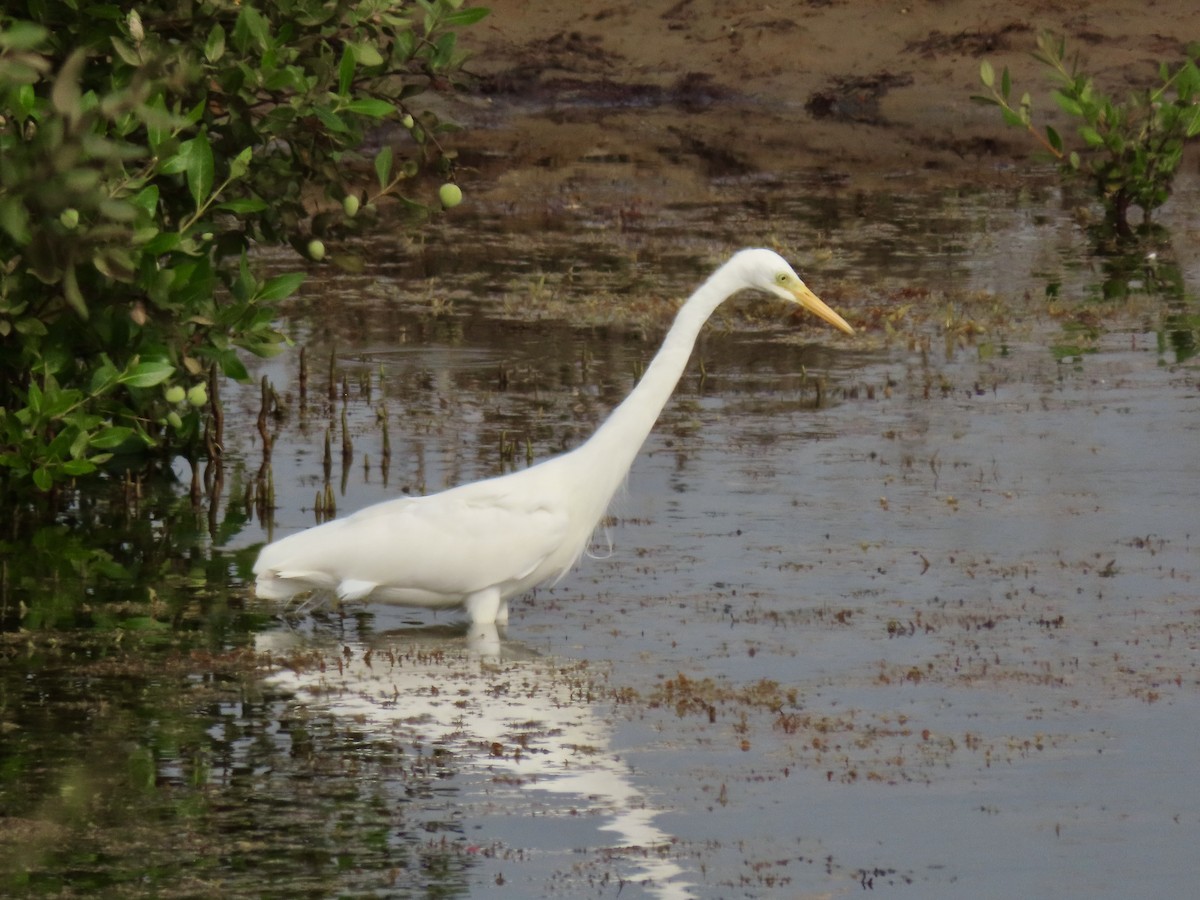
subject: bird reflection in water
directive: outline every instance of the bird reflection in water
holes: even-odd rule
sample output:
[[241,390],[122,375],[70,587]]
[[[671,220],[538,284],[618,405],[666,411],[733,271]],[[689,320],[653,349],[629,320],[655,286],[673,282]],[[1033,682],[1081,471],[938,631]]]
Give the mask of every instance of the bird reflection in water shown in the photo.
[[[657,814],[637,785],[633,771],[610,747],[611,726],[602,719],[590,698],[590,673],[578,662],[548,659],[517,643],[505,641],[495,625],[411,628],[383,632],[361,640],[325,640],[286,629],[261,635],[258,648],[282,663],[269,678],[307,709],[353,720],[358,728],[376,729],[381,739],[405,741],[451,754],[456,772],[465,775],[458,796],[469,805],[472,784],[482,785],[476,801],[494,815],[506,791],[517,792],[511,815],[523,816],[519,827],[511,830],[532,844],[543,834],[546,844],[557,845],[556,820],[585,809],[597,824],[597,852],[614,870],[613,879],[641,885],[647,896],[671,900],[694,896],[673,850],[674,840],[655,823]],[[516,847],[510,833],[499,842],[528,856],[541,850],[540,846]]]

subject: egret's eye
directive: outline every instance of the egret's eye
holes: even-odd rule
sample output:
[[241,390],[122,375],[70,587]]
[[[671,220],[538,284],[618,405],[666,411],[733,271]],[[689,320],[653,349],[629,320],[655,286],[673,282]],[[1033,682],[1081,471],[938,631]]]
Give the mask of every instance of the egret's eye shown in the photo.
[[778,284],[782,285],[786,285],[790,283],[791,279],[787,272],[781,272],[777,274],[775,279]]

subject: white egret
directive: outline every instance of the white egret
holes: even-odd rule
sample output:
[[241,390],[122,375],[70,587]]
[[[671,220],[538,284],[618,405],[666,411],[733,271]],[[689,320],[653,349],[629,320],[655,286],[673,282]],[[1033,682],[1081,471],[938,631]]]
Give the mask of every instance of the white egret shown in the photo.
[[683,372],[702,326],[723,300],[744,289],[757,289],[798,304],[848,334],[854,330],[805,285],[787,262],[772,250],[743,249],[726,262],[682,305],[660,348],[635,388],[586,442],[573,450],[526,469],[421,497],[406,497],[378,503],[350,515],[283,538],[264,547],[255,565],[257,596],[282,601],[307,591],[328,592],[343,600],[361,599],[424,608],[463,608],[475,625],[508,622],[508,599],[545,582],[559,580],[579,558]]

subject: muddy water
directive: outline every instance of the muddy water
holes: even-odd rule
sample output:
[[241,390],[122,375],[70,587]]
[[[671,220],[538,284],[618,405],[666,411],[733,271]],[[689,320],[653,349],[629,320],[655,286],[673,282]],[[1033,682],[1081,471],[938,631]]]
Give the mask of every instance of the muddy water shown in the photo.
[[[230,455],[215,537],[200,542],[187,576],[224,594],[192,601],[173,621],[210,635],[202,651],[186,643],[159,672],[139,672],[115,643],[64,660],[47,650],[19,688],[5,735],[31,744],[54,727],[29,708],[89,710],[23,790],[7,797],[24,830],[4,859],[34,889],[69,894],[85,885],[133,894],[725,897],[839,896],[871,889],[912,897],[1171,896],[1192,892],[1200,821],[1193,723],[1200,711],[1196,421],[1200,403],[1195,357],[1196,185],[1186,182],[1164,220],[1170,231],[1153,260],[1097,257],[1067,202],[1038,176],[1007,190],[883,196],[790,192],[777,182],[716,183],[702,200],[642,208],[605,161],[578,173],[595,206],[487,197],[424,247],[391,238],[360,247],[362,274],[315,277],[284,321],[309,362],[303,397],[297,353],[261,365],[283,400],[270,461],[277,509],[262,523],[239,506],[260,462],[257,388],[227,396]],[[583,564],[560,584],[516,601],[508,630],[468,640],[451,616],[365,605],[282,621],[249,597],[242,582],[258,542],[314,523],[318,495],[333,495],[339,514],[402,492],[429,492],[535,461],[579,442],[630,389],[680,298],[731,246],[771,243],[799,262],[810,285],[862,329],[850,340],[749,297],[719,314]],[[97,745],[133,776],[88,765]],[[87,856],[49,849],[69,836]]]

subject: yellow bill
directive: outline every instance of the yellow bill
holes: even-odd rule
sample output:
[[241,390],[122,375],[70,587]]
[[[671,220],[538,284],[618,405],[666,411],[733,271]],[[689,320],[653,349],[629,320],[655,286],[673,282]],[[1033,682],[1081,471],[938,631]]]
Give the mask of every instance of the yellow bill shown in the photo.
[[854,330],[842,317],[817,296],[805,285],[790,290],[797,303],[823,320],[844,332],[848,334],[853,334]]

